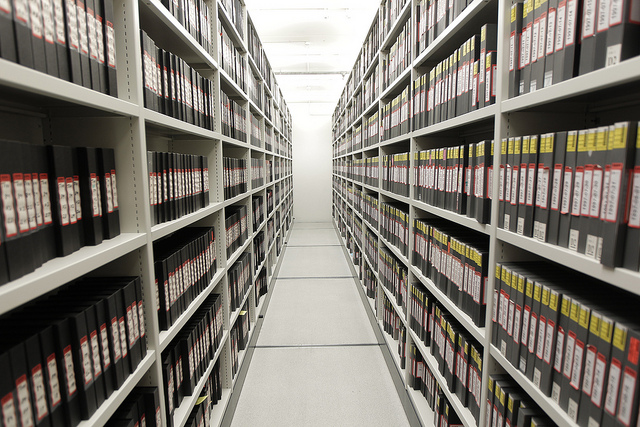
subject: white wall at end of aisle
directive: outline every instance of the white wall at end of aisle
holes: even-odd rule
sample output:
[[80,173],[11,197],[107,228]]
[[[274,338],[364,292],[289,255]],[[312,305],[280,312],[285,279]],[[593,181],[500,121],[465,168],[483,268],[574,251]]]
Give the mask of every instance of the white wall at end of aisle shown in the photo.
[[293,155],[297,160],[293,163],[294,193],[294,217],[301,222],[320,222],[331,221],[331,192],[332,158],[331,145],[326,142],[331,136],[331,119],[332,107],[320,112],[316,104],[303,103],[294,103],[289,106],[293,118]]

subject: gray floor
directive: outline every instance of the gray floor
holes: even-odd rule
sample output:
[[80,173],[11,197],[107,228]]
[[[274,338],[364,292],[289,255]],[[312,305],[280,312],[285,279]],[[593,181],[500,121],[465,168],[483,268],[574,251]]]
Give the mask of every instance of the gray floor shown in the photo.
[[278,276],[231,423],[234,427],[253,426],[409,426],[408,420],[361,300],[335,230],[330,223],[294,223]]

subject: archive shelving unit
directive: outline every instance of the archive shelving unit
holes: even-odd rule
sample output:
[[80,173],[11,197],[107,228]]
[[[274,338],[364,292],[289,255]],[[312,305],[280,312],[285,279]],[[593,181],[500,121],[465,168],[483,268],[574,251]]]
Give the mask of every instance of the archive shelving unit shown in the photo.
[[[68,256],[51,260],[33,272],[0,287],[0,316],[86,275],[100,276],[124,275],[141,276],[148,347],[147,355],[119,389],[114,392],[82,426],[103,426],[136,386],[158,386],[163,425],[167,425],[163,384],[161,353],[211,293],[221,294],[223,298],[223,336],[214,357],[192,396],[186,396],[175,412],[173,426],[184,426],[216,361],[220,363],[222,398],[212,411],[212,426],[220,424],[237,379],[232,374],[230,332],[241,312],[229,312],[228,269],[243,252],[254,253],[253,239],[261,231],[273,230],[266,239],[265,258],[252,273],[252,285],[242,300],[241,308],[247,301],[252,334],[266,297],[256,298],[255,283],[258,273],[265,271],[270,291],[284,243],[291,227],[293,198],[291,116],[243,3],[236,1],[237,19],[231,18],[228,1],[208,0],[204,3],[209,10],[213,49],[207,52],[159,0],[113,2],[117,68],[118,97],[109,96],[0,58],[0,128],[5,139],[37,144],[107,147],[115,150],[120,210],[121,235],[95,246],[86,246]],[[154,280],[153,243],[159,239],[190,226],[215,227],[217,270],[209,284],[167,331],[159,331],[157,289]],[[214,130],[208,130],[145,108],[143,93],[144,87],[140,29],[147,32],[159,46],[174,53],[213,82]],[[152,225],[147,151],[160,151],[207,156],[209,165],[209,205],[172,221]],[[250,144],[221,134],[221,88],[257,120],[256,141]],[[230,34],[235,48],[244,59],[247,73],[253,75],[255,94],[253,98],[230,78],[219,63],[220,25]],[[225,209],[242,205],[247,206],[249,237],[239,249],[227,257],[225,243]],[[226,201],[223,192],[223,156],[246,159],[248,175],[248,191]],[[270,162],[279,173],[271,179],[267,175],[262,186],[251,187],[251,158]],[[252,196],[262,196],[265,201],[265,219],[254,229],[252,225]],[[266,212],[266,192],[278,193],[273,208]],[[250,122],[247,118],[245,133],[251,135]],[[252,30],[252,49],[246,35]],[[241,350],[239,357],[240,367],[246,352]]]
[[[421,52],[416,51],[418,0],[383,0],[340,98],[332,120],[333,177],[333,217],[357,271],[364,265],[373,271],[376,298],[366,298],[382,330],[384,313],[382,295],[388,298],[406,333],[407,355],[410,342],[415,345],[438,382],[443,385],[442,390],[465,427],[486,427],[484,403],[487,399],[487,383],[489,375],[507,373],[557,425],[577,427],[576,423],[549,397],[544,394],[492,345],[492,327],[493,295],[496,264],[513,261],[541,260],[562,265],[603,282],[603,286],[619,289],[640,296],[640,273],[622,268],[608,268],[585,255],[498,228],[498,181],[496,172],[490,184],[492,193],[490,222],[483,224],[474,219],[419,201],[415,194],[414,153],[425,149],[451,147],[464,142],[495,141],[493,163],[495,171],[500,162],[500,144],[503,139],[515,136],[608,125],[620,120],[636,120],[640,117],[637,99],[640,87],[640,57],[631,58],[614,65],[512,98],[508,97],[510,14],[511,1],[471,0],[457,17]],[[355,190],[371,195],[379,201],[396,202],[406,206],[409,216],[409,256],[413,249],[413,220],[427,216],[445,219],[474,234],[484,236],[489,245],[489,273],[485,291],[486,311],[485,327],[479,327],[428,278],[414,265],[413,261],[383,237],[380,226],[373,225],[354,202]],[[497,76],[495,90],[496,103],[417,130],[410,128],[405,134],[384,140],[380,137],[383,105],[399,95],[408,84],[410,100],[413,95],[413,81],[447,57],[486,23],[497,24]],[[392,253],[408,271],[407,283],[420,282],[443,308],[483,347],[483,365],[479,423],[454,393],[450,392],[433,356],[409,325],[407,317],[395,301],[395,296],[382,285],[376,263],[366,255],[364,232],[371,234],[378,245]],[[349,165],[360,159],[371,159],[382,170],[382,155],[409,152],[409,197],[382,189],[381,178],[372,185],[352,174]],[[386,55],[407,22],[410,26],[409,59],[405,68],[383,87],[382,69]],[[410,369],[401,368],[398,352],[399,342],[383,333],[395,364],[418,416],[424,425],[430,425],[434,415],[423,396],[409,385]],[[377,113],[379,121],[372,140],[365,143],[364,130]],[[380,15],[385,6],[394,13],[384,32]],[[368,291],[364,278],[359,278],[363,293]],[[362,255],[359,259],[353,256],[354,248]],[[354,149],[356,139],[362,145]]]

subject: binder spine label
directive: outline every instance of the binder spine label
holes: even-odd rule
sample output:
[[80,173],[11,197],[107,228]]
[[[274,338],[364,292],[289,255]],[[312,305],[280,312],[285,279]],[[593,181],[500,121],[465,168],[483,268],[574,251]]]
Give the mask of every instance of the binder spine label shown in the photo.
[[111,321],[111,326],[113,338],[114,357],[115,363],[122,357],[121,346],[121,341],[119,328],[117,319],[115,316]]
[[68,396],[72,396],[76,393],[77,389],[73,362],[72,351],[71,346],[67,346],[63,351],[63,356],[64,366],[67,384],[67,392]]
[[92,372],[90,352],[88,340],[85,335],[80,341],[83,372],[85,385],[89,385],[93,379],[93,372]]
[[93,365],[94,379],[100,376],[102,372],[100,361],[100,351],[97,332],[93,331],[90,335],[91,352]]
[[106,21],[107,43],[107,63],[109,67],[114,69],[116,68],[115,45],[115,33],[113,23],[109,21]]
[[570,384],[575,390],[579,389],[582,373],[582,362],[584,351],[584,344],[581,340],[576,340],[575,344],[575,348],[573,354],[573,359]]
[[586,394],[587,396],[591,396],[592,390],[593,381],[593,377],[595,366],[597,354],[596,348],[594,346],[588,345],[585,361],[584,370],[584,376],[582,388],[582,392]]
[[591,394],[591,401],[596,407],[601,408],[602,402],[602,397],[604,386],[604,379],[606,368],[606,358],[602,353],[598,353],[597,358],[595,365],[593,379],[593,384]]
[[[605,204],[606,204],[605,212],[603,219],[609,222],[616,222],[618,215],[618,207],[621,188],[623,169],[623,165],[620,163],[613,163],[608,171],[609,175],[607,196]],[[603,201],[605,200],[603,196]]]
[[[628,222],[628,226],[634,228],[640,228],[640,166],[636,166],[634,170],[633,177],[633,183],[631,193],[629,215]],[[6,205],[5,203],[5,223],[6,221]],[[8,232],[6,236],[9,236]],[[4,192],[3,195],[4,198]]]
[[95,16],[96,38],[96,46],[99,64],[105,64],[104,40],[103,22],[103,18],[98,15]]
[[15,0],[14,2],[16,18],[24,23],[28,23],[29,22],[29,18],[28,9],[29,8],[27,0]]
[[77,220],[82,220],[82,211],[81,207],[80,190],[79,177],[74,175],[73,179],[74,201],[76,209],[76,214]]
[[112,191],[113,207],[114,210],[119,208],[118,199],[117,187],[116,182],[116,171],[112,169],[111,172],[111,187]]
[[63,7],[62,0],[53,0],[53,4],[55,27],[55,35],[57,43],[62,45],[66,45],[66,40],[64,18],[64,12]]
[[108,340],[107,327],[105,323],[100,326],[100,342],[103,359],[103,365],[106,370],[111,364],[110,355],[108,345]]
[[7,238],[16,236],[18,232],[16,222],[16,217],[13,204],[13,192],[10,175],[4,175],[0,175],[0,182],[3,205],[3,211],[5,222],[5,234]]
[[561,374],[562,366],[562,355],[563,357],[562,351],[564,347],[564,343],[565,335],[564,329],[558,326],[558,330],[556,340],[556,345],[554,361],[554,370]]
[[45,173],[41,173],[39,177],[40,181],[40,190],[42,205],[43,221],[45,225],[51,224],[53,220],[52,217],[50,197],[48,178],[48,175]]
[[41,2],[37,0],[29,0],[30,10],[30,16],[31,28],[33,36],[41,40],[43,36],[43,20],[41,7]]
[[46,360],[47,364],[47,371],[49,382],[50,393],[51,403],[52,409],[56,407],[61,403],[61,398],[57,365],[56,361],[55,354],[50,354]]
[[122,317],[118,320],[118,324],[120,343],[122,358],[127,357],[128,352],[127,348],[126,335],[126,330],[124,317]]
[[18,423],[13,396],[12,392],[6,395],[0,400],[0,404],[2,408],[3,424],[4,427],[18,427]]
[[37,172],[31,175],[31,183],[33,194],[33,201],[35,212],[35,217],[37,226],[42,226],[43,224],[42,196],[41,194],[40,183]]
[[22,233],[29,231],[29,224],[26,201],[25,190],[24,185],[23,174],[19,173],[13,173],[13,182],[16,205],[17,216],[18,226],[18,230]]
[[[146,327],[144,317],[143,302],[139,301],[138,305],[139,327],[139,337],[141,338],[145,336],[146,332]],[[158,306],[159,308],[159,303]]]
[[617,418],[619,422],[628,427],[630,426],[633,406],[634,402],[637,377],[637,372],[629,367],[625,367],[622,382],[620,393],[620,405]]
[[79,47],[78,34],[78,25],[76,8],[76,4],[74,0],[66,0],[65,2],[67,14],[67,25],[70,38],[69,42],[72,49],[77,51]]
[[66,178],[66,183],[65,187],[66,189],[66,196],[68,208],[69,218],[69,223],[73,224],[77,223],[77,211],[74,192],[74,187],[73,178]]
[[37,227],[36,211],[33,190],[33,182],[31,178],[31,174],[24,174],[24,187],[25,195],[26,209],[28,221],[28,225],[30,230],[35,230]]
[[21,423],[23,427],[33,427],[35,426],[33,418],[33,414],[31,406],[28,384],[27,377],[25,374],[16,380],[16,392],[19,414],[20,412]]
[[610,415],[615,416],[621,373],[621,365],[620,361],[613,357],[611,363],[609,370],[609,374],[606,397],[605,400],[605,409]]
[[39,364],[32,369],[31,373],[32,383],[32,387],[35,394],[35,414],[38,421],[42,421],[41,420],[48,415],[48,409],[45,390],[44,381],[42,370],[42,366]]

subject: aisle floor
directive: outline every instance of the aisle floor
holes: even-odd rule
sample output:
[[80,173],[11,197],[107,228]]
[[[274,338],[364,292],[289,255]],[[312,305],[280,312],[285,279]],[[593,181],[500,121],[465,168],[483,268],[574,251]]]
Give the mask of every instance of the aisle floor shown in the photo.
[[331,223],[294,223],[270,300],[231,423],[231,427],[259,426],[409,426],[408,420],[361,299],[336,231]]

